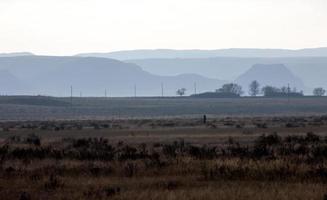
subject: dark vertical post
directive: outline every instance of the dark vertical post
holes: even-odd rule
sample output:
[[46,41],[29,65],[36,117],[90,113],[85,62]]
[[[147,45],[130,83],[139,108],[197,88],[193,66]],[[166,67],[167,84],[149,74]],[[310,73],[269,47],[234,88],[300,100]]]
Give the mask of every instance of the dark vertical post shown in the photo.
[[287,93],[288,103],[290,103],[290,92],[291,88],[290,90],[290,84],[288,84]]
[[162,82],[161,85],[161,96],[164,97],[164,87]]
[[71,103],[71,107],[73,107],[73,87],[71,86],[70,90],[71,88],[71,99],[70,97]]

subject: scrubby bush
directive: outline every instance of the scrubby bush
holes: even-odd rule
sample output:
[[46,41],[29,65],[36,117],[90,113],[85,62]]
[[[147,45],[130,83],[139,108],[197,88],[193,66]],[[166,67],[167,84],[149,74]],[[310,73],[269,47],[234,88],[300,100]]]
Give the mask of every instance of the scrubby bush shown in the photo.
[[26,143],[36,145],[34,146],[39,146],[41,145],[41,141],[40,137],[34,134],[29,135],[26,139]]

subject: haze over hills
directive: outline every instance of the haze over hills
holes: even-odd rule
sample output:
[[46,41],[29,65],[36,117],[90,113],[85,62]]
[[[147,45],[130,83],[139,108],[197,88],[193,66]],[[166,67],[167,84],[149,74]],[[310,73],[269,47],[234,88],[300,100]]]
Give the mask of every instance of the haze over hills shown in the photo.
[[102,57],[115,59],[122,60],[141,59],[160,58],[200,58],[223,57],[323,57],[327,56],[327,47],[325,48],[316,48],[295,50],[283,49],[266,49],[244,48],[221,49],[215,50],[178,50],[166,49],[144,50],[138,50],[120,51],[105,53],[85,53],[76,55],[76,56],[89,57]]
[[127,60],[126,62],[134,63],[140,66],[145,70],[155,74],[168,75],[173,75],[181,73],[195,73],[204,76],[224,80],[229,80],[233,81],[248,70],[254,65],[259,63],[262,64],[284,64],[293,74],[301,79],[307,88],[312,88],[320,86],[327,88],[327,82],[325,77],[327,77],[327,57],[289,57],[263,58],[265,57],[257,58],[225,57],[216,57],[212,58],[168,59],[151,59]]
[[306,89],[301,79],[293,75],[293,73],[282,64],[270,64],[266,65],[262,64],[256,64],[243,74],[236,79],[235,82],[242,86],[245,92],[248,92],[249,87],[250,83],[254,80],[256,80],[260,83],[261,87],[267,86],[268,85],[270,86],[281,87],[290,85],[291,88],[295,88],[299,91],[304,90]]
[[327,83],[324,77],[327,77],[327,48],[314,48],[310,49],[291,50],[283,49],[232,49],[210,50],[171,50],[167,49],[149,50],[142,50],[122,51],[107,53],[83,54],[77,56],[91,56],[113,58],[136,64],[146,71],[154,74],[163,75],[175,75],[183,73],[193,73],[216,79],[233,81],[248,70],[254,65],[259,63],[264,64],[283,64],[297,77],[302,79],[307,89],[306,92],[311,92],[308,88],[312,88],[320,86],[327,88]]
[[[161,96],[161,84],[164,84],[164,95],[169,96],[173,96],[178,88],[185,87],[189,95],[193,93],[194,82],[198,83],[198,90],[202,91],[213,90],[221,86],[225,82],[214,79],[210,79],[202,76],[191,74],[185,74],[177,76],[164,76],[154,75],[143,70],[138,66],[134,64],[130,64],[115,60],[103,58],[64,57],[37,56],[21,56],[17,57],[4,57],[0,58],[0,70],[6,70],[8,77],[16,77],[15,81],[11,78],[7,85],[13,85],[17,82],[21,82],[29,86],[23,88],[24,93],[19,94],[38,94],[62,96],[70,96],[70,86],[73,86],[75,96],[79,96],[81,91],[84,96],[103,96],[107,88],[107,94],[111,96],[134,96],[134,87],[136,86],[137,96]],[[17,90],[12,90],[11,87],[4,87],[2,93],[8,94],[17,94]]]
[[[134,87],[136,83],[138,95],[161,95],[161,82],[163,82],[167,90],[167,95],[174,95],[177,87],[186,87],[189,93],[194,90],[194,82],[198,82],[198,91],[208,91],[216,89],[219,84],[236,81],[254,65],[259,64],[269,65],[282,64],[291,72],[292,76],[287,76],[292,80],[286,80],[280,75],[286,71],[278,67],[273,73],[276,77],[281,77],[271,82],[271,85],[278,86],[287,82],[295,82],[294,77],[301,79],[302,84],[293,84],[300,89],[304,89],[305,93],[309,94],[314,87],[327,87],[325,79],[327,75],[327,48],[318,48],[314,49],[291,50],[273,49],[233,49],[211,50],[141,50],[114,52],[106,54],[79,54],[78,56],[66,57],[34,56],[30,53],[23,53],[1,54],[0,69],[5,69],[25,85],[33,85],[33,92],[47,94],[66,95],[70,93],[66,88],[73,84],[83,89],[85,95],[98,95],[104,92],[104,85],[112,85],[106,88],[114,95],[132,96],[134,92]],[[251,79],[258,79],[268,80],[270,74],[265,74],[260,77],[251,76]],[[126,72],[117,73],[123,68],[128,65],[133,72]],[[105,57],[112,57],[124,62],[114,61]],[[128,58],[147,58],[145,59],[126,59]]]
[[1,95],[6,94],[6,91],[10,91],[10,93],[14,94],[23,93],[25,90],[30,89],[28,85],[20,80],[7,70],[0,70],[0,93]]

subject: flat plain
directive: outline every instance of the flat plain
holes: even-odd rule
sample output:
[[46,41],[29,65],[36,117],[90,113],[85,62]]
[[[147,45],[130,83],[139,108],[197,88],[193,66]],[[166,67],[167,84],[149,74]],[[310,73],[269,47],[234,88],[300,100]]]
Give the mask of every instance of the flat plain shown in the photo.
[[127,118],[129,119],[138,118],[151,118],[186,117],[200,117],[205,114],[217,117],[232,116],[240,117],[243,116],[294,116],[299,115],[303,116],[314,115],[323,115],[327,113],[327,97],[313,97],[289,98],[261,98],[263,97],[251,98],[247,97],[241,98],[217,98],[207,99],[203,98],[177,97],[136,97],[116,98],[84,97],[62,98],[38,96],[0,96],[0,120],[37,120],[98,119]]

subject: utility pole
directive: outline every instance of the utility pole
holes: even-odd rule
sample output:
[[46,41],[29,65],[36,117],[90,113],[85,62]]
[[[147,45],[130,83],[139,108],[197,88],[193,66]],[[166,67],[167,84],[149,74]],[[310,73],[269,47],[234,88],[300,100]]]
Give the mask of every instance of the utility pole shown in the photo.
[[197,84],[198,83],[194,82],[194,93],[196,96],[197,92]]
[[288,84],[287,92],[288,100],[288,104],[290,101],[290,84]]
[[161,96],[164,97],[164,86],[162,82],[161,85]]
[[70,90],[71,88],[71,99],[70,97],[71,103],[71,107],[73,107],[73,86],[71,86]]

